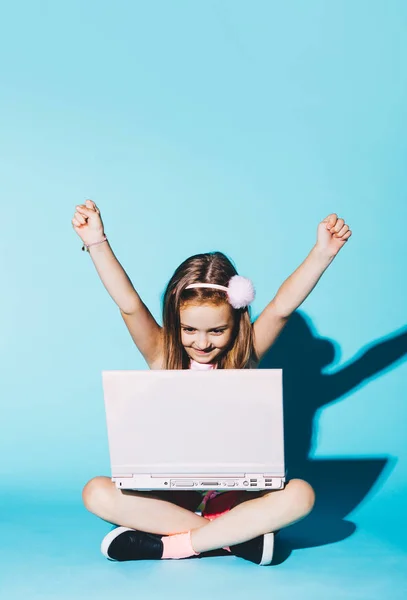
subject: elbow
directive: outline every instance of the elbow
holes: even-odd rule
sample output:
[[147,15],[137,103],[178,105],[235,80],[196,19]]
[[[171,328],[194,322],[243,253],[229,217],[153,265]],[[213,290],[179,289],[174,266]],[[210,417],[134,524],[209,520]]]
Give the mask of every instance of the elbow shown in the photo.
[[134,305],[130,304],[123,307],[119,307],[120,309],[121,314],[123,317],[128,316],[130,316],[136,313],[139,307],[135,303]]
[[143,304],[140,298],[137,294],[130,294],[118,304],[122,316],[131,316],[138,312],[143,306]]
[[286,306],[282,303],[273,299],[272,304],[273,311],[277,318],[281,319],[282,321],[287,320],[288,320],[294,311],[293,307]]

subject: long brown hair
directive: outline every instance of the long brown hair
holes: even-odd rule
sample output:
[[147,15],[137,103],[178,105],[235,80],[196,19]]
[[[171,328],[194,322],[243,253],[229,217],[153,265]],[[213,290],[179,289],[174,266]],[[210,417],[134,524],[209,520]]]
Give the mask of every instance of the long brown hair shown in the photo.
[[[180,309],[186,303],[213,303],[217,305],[228,302],[225,291],[208,288],[202,288],[184,289],[189,285],[195,283],[212,283],[227,286],[232,276],[237,274],[235,267],[229,259],[221,252],[213,252],[191,256],[187,259],[177,268],[169,282],[164,293],[163,304],[164,362],[164,369],[188,369],[190,360],[183,346],[181,340]],[[255,357],[252,328],[249,307],[241,309],[233,309],[234,323],[234,329],[230,346],[218,361],[218,368],[246,368]]]

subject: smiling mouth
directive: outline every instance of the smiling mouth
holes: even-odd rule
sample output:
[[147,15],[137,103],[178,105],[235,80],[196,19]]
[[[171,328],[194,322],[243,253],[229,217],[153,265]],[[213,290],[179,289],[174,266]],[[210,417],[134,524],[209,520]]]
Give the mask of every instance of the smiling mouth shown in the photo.
[[196,352],[200,354],[209,354],[214,349],[206,350],[202,350],[194,349],[195,351]]

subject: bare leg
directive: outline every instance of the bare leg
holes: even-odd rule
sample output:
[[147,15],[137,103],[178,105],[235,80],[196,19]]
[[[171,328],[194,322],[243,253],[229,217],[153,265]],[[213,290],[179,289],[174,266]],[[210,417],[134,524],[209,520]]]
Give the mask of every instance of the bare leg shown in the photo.
[[192,510],[188,510],[158,497],[153,494],[140,492],[124,492],[116,488],[115,484],[107,477],[95,477],[86,484],[83,491],[83,500],[86,508],[91,512],[110,523],[151,533],[168,535],[187,532],[192,529],[196,530],[203,526],[208,524],[208,520],[195,514]]
[[195,552],[204,552],[237,544],[254,538],[260,535],[278,530],[304,518],[313,508],[315,498],[313,490],[309,484],[299,479],[289,481],[284,490],[264,493],[260,497],[246,501],[236,506],[224,515],[211,522],[206,521],[203,527],[193,530],[191,534],[191,543]]
[[151,533],[170,535],[191,531],[192,548],[199,553],[234,545],[254,538],[260,535],[280,529],[304,518],[313,508],[315,497],[311,486],[303,480],[291,480],[282,491],[263,492],[260,497],[250,499],[249,493],[245,500],[224,515],[211,522],[193,512],[149,494],[140,492],[124,493],[116,488],[108,477],[95,477],[84,487],[83,499],[87,509],[106,521],[119,525]]

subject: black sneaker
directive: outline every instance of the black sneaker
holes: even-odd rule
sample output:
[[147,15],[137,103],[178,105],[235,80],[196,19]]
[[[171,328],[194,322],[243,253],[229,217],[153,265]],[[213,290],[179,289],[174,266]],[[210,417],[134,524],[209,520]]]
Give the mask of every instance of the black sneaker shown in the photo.
[[273,558],[274,542],[274,533],[268,533],[242,543],[230,547],[231,553],[237,556],[255,563],[262,566],[270,564]]
[[101,551],[108,559],[118,561],[139,560],[144,559],[148,560],[161,559],[163,552],[163,544],[160,536],[124,527],[117,527],[108,533],[103,540],[101,546]]

